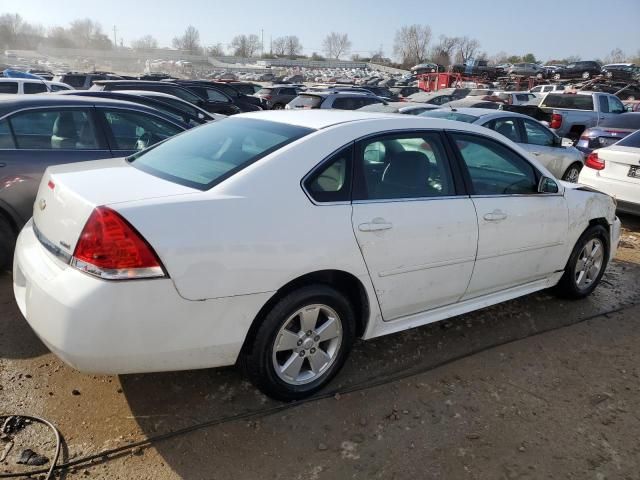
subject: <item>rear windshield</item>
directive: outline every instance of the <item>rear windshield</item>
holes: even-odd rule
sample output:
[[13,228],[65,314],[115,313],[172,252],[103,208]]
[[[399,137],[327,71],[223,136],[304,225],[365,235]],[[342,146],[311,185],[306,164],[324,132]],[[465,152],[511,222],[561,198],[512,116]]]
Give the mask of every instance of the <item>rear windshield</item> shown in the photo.
[[640,148],[640,131],[637,131],[625,137],[621,140],[616,143],[616,145],[621,146],[629,147]]
[[633,129],[635,130],[640,129],[640,112],[636,113],[625,113],[617,115],[612,116],[600,122],[598,126],[603,127],[613,127],[629,129]]
[[593,110],[594,107],[593,102],[593,97],[590,95],[566,94],[548,94],[545,98],[540,107],[560,108],[586,110]]
[[177,183],[202,190],[207,190],[254,162],[280,148],[312,132],[311,129],[274,122],[243,118],[226,118],[186,132],[129,158],[133,166],[158,177]]
[[262,88],[256,93],[259,95],[267,95],[271,93],[273,89],[271,88]]
[[420,114],[419,116],[424,117],[437,118],[449,120],[454,120],[463,122],[468,123],[472,123],[478,119],[479,117],[474,116],[453,111],[444,111],[441,110],[437,111],[427,111]]
[[319,108],[323,100],[322,96],[310,95],[300,95],[293,99],[289,104],[289,108],[299,108],[308,109]]

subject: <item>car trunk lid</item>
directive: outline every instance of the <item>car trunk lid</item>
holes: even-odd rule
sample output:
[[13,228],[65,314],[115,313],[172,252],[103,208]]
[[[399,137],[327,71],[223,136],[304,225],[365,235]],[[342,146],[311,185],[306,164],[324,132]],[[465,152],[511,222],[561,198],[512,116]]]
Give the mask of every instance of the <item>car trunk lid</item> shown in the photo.
[[627,147],[614,145],[605,149],[597,150],[599,158],[605,162],[605,168],[599,172],[601,176],[607,178],[613,178],[634,183],[640,183],[640,149],[631,147]]
[[152,198],[191,194],[198,192],[194,189],[158,178],[133,167],[124,159],[110,159],[75,164],[62,165],[49,168],[43,176],[34,205],[33,218],[37,233],[41,241],[48,249],[62,258],[67,258],[73,254],[77,242],[87,220],[95,207]]

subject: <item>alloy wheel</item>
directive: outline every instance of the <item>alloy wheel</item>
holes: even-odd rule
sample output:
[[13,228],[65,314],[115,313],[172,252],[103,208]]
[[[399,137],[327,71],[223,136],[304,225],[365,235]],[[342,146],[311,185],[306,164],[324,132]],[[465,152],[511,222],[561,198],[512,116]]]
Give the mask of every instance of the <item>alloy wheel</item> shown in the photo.
[[579,178],[580,170],[578,167],[572,167],[565,173],[564,180],[571,183],[577,183]]
[[315,381],[327,373],[337,358],[342,344],[343,332],[341,319],[334,309],[324,304],[315,304],[302,307],[290,316],[285,321],[275,337],[273,346],[272,361],[275,372],[280,379],[290,385],[303,385]]
[[580,252],[574,271],[574,276],[577,288],[581,290],[587,289],[593,282],[597,280],[602,268],[604,259],[604,243],[598,238],[591,238],[585,245]]

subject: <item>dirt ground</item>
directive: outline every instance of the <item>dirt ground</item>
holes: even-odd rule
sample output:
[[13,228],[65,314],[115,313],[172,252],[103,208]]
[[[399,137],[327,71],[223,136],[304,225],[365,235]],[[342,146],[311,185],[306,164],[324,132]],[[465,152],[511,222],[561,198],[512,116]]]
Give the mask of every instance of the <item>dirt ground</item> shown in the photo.
[[[543,292],[436,324],[357,344],[346,366],[330,388],[339,391],[356,390],[251,419],[235,420],[169,439],[107,461],[81,466],[67,473],[65,478],[136,479],[531,479],[640,479],[640,218],[623,216],[625,229],[618,256],[609,267],[600,287],[587,300],[566,302]],[[10,274],[0,275],[0,414],[29,414],[45,417],[58,427],[66,440],[65,461],[201,422],[282,405],[261,395],[232,368],[144,375],[92,376],[78,373],[58,361],[35,336],[14,305]],[[51,458],[54,440],[44,427],[31,425],[15,435],[15,444],[0,465],[0,473],[27,470],[15,462],[26,447]],[[0,438],[0,459],[9,442]],[[382,384],[361,389],[374,381]]]

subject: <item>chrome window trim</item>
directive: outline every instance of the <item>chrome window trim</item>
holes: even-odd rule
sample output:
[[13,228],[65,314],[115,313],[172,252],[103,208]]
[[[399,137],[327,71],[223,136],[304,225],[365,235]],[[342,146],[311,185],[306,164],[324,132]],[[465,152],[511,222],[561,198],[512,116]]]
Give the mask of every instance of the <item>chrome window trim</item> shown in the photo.
[[352,201],[351,203],[354,204],[385,203],[409,202],[428,201],[446,200],[463,199],[469,199],[470,195],[462,194],[460,195],[437,196],[425,197],[397,198],[385,199],[379,199],[357,200]]

